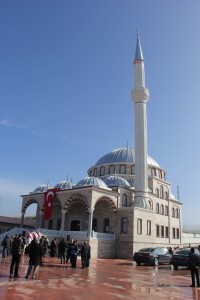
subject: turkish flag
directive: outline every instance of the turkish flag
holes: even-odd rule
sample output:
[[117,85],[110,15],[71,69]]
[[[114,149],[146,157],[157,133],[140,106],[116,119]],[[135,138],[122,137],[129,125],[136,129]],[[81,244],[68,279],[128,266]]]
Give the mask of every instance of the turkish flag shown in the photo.
[[52,216],[53,205],[54,199],[54,190],[52,189],[44,193],[44,220],[49,220]]

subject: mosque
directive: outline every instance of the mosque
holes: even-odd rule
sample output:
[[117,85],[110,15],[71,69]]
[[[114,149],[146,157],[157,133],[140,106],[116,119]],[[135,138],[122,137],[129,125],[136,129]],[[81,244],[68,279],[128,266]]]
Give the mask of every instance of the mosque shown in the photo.
[[[182,203],[172,195],[171,186],[166,177],[166,171],[147,153],[147,116],[146,107],[149,97],[149,92],[145,85],[145,66],[138,30],[134,63],[135,81],[131,96],[135,109],[135,150],[129,147],[116,149],[104,155],[92,166],[87,170],[88,176],[81,180],[76,184],[69,180],[63,181],[52,187],[48,185],[43,185],[26,195],[22,195],[21,228],[23,226],[26,209],[33,203],[37,203],[36,222],[36,227],[44,234],[50,237],[65,238],[74,238],[81,242],[87,239],[91,246],[93,257],[104,258],[132,258],[134,252],[144,247],[167,246],[177,247],[182,244]],[[53,191],[54,197],[52,216],[48,221],[44,217],[44,196],[49,190]]]

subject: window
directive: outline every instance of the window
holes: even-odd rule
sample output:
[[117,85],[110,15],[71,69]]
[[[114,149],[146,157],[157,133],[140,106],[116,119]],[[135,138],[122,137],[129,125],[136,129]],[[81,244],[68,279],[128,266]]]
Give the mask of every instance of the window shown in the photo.
[[122,174],[126,174],[126,166],[124,165],[120,165],[120,173]]
[[152,168],[152,176],[156,176],[156,169],[154,168]]
[[49,220],[48,229],[53,229],[53,220],[51,220],[53,219]]
[[150,200],[148,200],[149,208],[149,210],[153,210],[153,208],[152,201]]
[[110,229],[109,226],[110,223],[108,218],[107,218],[105,219],[104,220],[104,232],[107,233],[108,233]]
[[162,171],[160,170],[158,171],[159,177],[161,180],[162,178]]
[[147,220],[147,235],[151,235],[151,221],[149,220]]
[[126,218],[122,218],[121,221],[121,233],[127,233],[128,231],[128,219]]
[[165,209],[165,216],[168,216],[168,206],[166,204]]
[[169,232],[168,227],[165,227],[165,237],[168,238],[169,236]]
[[100,175],[104,175],[105,173],[105,167],[103,165],[100,169]]
[[142,234],[142,219],[137,219],[137,234]]
[[156,213],[159,214],[159,203],[156,203]]
[[161,226],[161,237],[164,238],[164,226]]
[[164,193],[163,186],[160,186],[160,198],[164,198]]
[[127,196],[128,195],[124,194],[122,196],[122,206],[128,207],[127,206]]
[[159,237],[160,235],[160,226],[158,225],[156,225],[156,236]]
[[172,217],[175,217],[175,210],[173,206],[172,209]]
[[97,231],[97,219],[93,219],[92,226],[92,231],[93,229],[96,233]]
[[159,197],[159,189],[157,187],[155,191],[156,193],[156,197],[160,198]]
[[178,218],[179,218],[179,210],[180,209],[176,208],[176,212],[175,217]]
[[167,201],[168,199],[168,192],[165,192],[165,197],[164,197]]
[[160,208],[160,212],[163,216],[164,214],[164,208],[163,204],[161,204]]
[[57,222],[57,230],[60,230],[61,228],[61,219],[58,219]]
[[131,174],[135,175],[135,167],[134,164],[131,168]]
[[114,174],[115,172],[115,166],[114,165],[110,165],[109,170],[109,174]]
[[176,232],[175,228],[172,228],[172,234],[174,240],[176,237]]
[[176,231],[176,238],[179,239],[180,238],[179,233],[179,228],[177,228]]
[[93,172],[93,176],[96,176],[97,174],[97,169],[95,168]]

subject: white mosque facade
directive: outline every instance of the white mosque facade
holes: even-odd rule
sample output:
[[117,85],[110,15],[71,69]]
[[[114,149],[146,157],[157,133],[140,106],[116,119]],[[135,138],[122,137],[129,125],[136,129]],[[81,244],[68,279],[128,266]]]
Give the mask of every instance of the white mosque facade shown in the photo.
[[26,210],[33,203],[37,203],[36,226],[47,235],[68,238],[74,238],[81,242],[86,239],[90,241],[93,257],[106,258],[132,258],[133,253],[143,247],[168,246],[176,247],[182,244],[182,203],[172,195],[171,185],[166,178],[166,172],[153,158],[148,155],[147,142],[147,134],[146,107],[149,96],[149,92],[145,85],[144,61],[138,32],[134,64],[135,72],[135,83],[131,94],[135,110],[135,150],[129,147],[116,149],[104,155],[87,171],[89,175],[75,184],[68,180],[59,183],[53,188],[60,188],[55,193],[52,218],[44,222],[44,192],[52,188],[48,185],[40,186],[28,195],[22,195],[21,225],[23,228],[23,222]]

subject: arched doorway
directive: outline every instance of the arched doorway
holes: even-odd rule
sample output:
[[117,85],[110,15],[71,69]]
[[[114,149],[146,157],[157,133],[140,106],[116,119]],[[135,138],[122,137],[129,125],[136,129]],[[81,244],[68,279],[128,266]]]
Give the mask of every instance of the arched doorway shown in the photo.
[[75,220],[71,221],[70,231],[80,231],[80,221],[78,220]]

